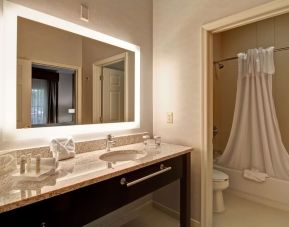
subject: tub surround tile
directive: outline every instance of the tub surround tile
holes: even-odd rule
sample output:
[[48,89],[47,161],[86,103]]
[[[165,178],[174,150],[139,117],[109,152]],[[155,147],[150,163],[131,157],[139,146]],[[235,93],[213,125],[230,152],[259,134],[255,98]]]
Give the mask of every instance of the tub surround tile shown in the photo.
[[[103,150],[94,151],[82,153],[78,153],[75,158],[62,161],[58,164],[60,165],[59,170],[55,175],[51,176],[40,182],[25,182],[17,183],[9,190],[4,194],[0,195],[1,198],[0,203],[0,213],[14,209],[40,201],[58,195],[84,187],[90,185],[139,169],[149,165],[153,164],[184,154],[191,152],[193,148],[178,145],[166,144],[162,144],[161,146],[154,150],[148,152],[148,154],[143,158],[136,161],[119,162],[119,164],[113,164],[112,168],[108,168],[107,163],[99,159],[99,156],[106,152]],[[143,143],[136,143],[115,148],[112,150],[125,149],[143,150],[144,146]]]

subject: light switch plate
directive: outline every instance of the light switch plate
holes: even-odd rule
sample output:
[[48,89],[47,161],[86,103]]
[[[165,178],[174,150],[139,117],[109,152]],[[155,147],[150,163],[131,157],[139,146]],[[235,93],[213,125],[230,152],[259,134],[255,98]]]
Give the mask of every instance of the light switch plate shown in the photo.
[[169,124],[173,124],[173,112],[167,112],[167,123]]

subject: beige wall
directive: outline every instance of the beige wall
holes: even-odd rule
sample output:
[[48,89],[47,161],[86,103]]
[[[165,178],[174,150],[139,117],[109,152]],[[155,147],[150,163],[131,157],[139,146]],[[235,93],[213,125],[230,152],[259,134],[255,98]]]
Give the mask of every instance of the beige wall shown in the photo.
[[51,63],[55,63],[75,66],[82,67],[82,38],[78,36],[71,33],[48,26],[38,23],[24,19],[18,19],[17,54],[19,58],[31,59],[35,60],[46,61]]
[[[3,34],[3,9],[2,0],[0,0],[0,34]],[[3,62],[4,58],[3,53],[4,51],[0,51],[0,81],[3,81]],[[3,50],[4,46],[3,45],[3,36],[0,35],[0,49]],[[3,111],[0,111],[0,126],[2,125],[3,117]],[[3,97],[4,95],[4,88],[3,90],[0,84],[0,96]],[[0,138],[2,138],[2,127],[0,127]],[[0,97],[0,106],[3,106],[2,100]]]
[[[275,46],[275,48],[289,47],[289,14],[285,14],[274,18],[269,19],[221,33],[215,36],[214,45],[217,48],[213,50],[216,52],[215,59],[220,59],[235,56],[238,52],[243,52],[250,48]],[[214,123],[219,129],[219,133],[214,140],[214,149],[222,151],[224,150],[227,143],[231,128],[233,117],[236,94],[237,72],[237,60],[232,60],[230,61],[222,62],[225,67],[221,70],[216,68],[216,72],[214,76]],[[289,122],[288,118],[289,112],[288,86],[289,82],[289,70],[288,66],[289,52],[288,50],[275,53],[275,65],[276,71],[273,77],[273,95],[278,119],[283,142],[287,150],[289,151]]]
[[[154,64],[153,82],[154,86],[154,112],[153,116],[154,134],[161,135],[165,141],[190,145],[196,149],[192,156],[192,218],[200,221],[200,155],[201,139],[201,31],[201,26],[206,23],[261,4],[270,1],[266,0],[224,0],[220,1],[210,0],[154,0],[154,20],[153,22],[154,46],[153,50]],[[176,210],[178,204],[175,192],[177,186],[175,183],[171,188],[156,194],[154,198]],[[174,112],[174,125],[166,124],[166,112]]]
[[[16,3],[20,4],[72,22],[89,28],[115,37],[140,46],[141,52],[141,130],[121,130],[114,133],[117,134],[131,133],[137,131],[147,131],[152,133],[152,0],[122,0],[121,2],[118,0],[112,0],[86,1],[90,11],[90,19],[88,23],[84,22],[79,19],[80,15],[80,4],[84,2],[77,0],[52,0],[48,1],[28,0],[10,0]],[[12,143],[0,144],[0,149],[4,149],[14,147],[22,147],[29,143],[30,146],[39,145],[43,145],[47,144],[47,140],[36,140],[27,142],[24,141],[18,144]],[[102,132],[104,133],[75,135],[75,138],[79,140],[91,139],[104,136],[109,132]],[[0,0],[0,5],[2,6],[2,0]]]

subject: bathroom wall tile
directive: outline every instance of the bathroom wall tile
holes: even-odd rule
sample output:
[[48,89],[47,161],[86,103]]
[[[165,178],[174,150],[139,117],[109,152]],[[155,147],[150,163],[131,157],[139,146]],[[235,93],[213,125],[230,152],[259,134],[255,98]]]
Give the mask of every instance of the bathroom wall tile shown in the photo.
[[[236,56],[238,53],[246,51],[248,49],[257,47],[256,42],[256,36],[257,26],[254,22],[254,24],[248,24],[250,25],[240,27],[221,33],[221,52],[222,58],[228,58]],[[250,38],[254,36],[254,39]]]
[[288,28],[289,24],[289,14],[283,14],[285,15],[281,15],[275,18],[275,48],[281,48],[288,47],[289,45],[289,39],[288,41],[289,32]]
[[256,35],[257,41],[257,46],[255,47],[261,47],[265,48],[270,46],[274,46],[275,44],[275,19],[273,18],[269,18],[271,19],[264,20],[257,23],[257,37]]

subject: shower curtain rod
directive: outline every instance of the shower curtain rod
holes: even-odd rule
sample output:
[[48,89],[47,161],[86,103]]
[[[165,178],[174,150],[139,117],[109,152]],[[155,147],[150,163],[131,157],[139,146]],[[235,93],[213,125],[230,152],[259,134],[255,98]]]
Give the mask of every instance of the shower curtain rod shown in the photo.
[[[237,56],[235,57],[225,58],[218,61],[214,61],[213,63],[215,64],[219,64],[219,63],[231,60],[237,59],[238,57]],[[274,52],[284,51],[285,50],[289,50],[289,47],[284,47],[282,48],[274,49]]]

